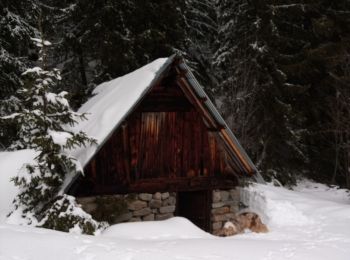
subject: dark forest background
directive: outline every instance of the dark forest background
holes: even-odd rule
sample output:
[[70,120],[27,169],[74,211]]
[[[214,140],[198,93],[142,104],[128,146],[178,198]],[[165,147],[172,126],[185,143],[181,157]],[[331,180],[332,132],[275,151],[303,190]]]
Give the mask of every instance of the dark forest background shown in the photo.
[[[350,188],[350,0],[147,0],[0,0],[0,100],[8,100],[23,83],[21,73],[37,62],[38,53],[30,38],[42,35],[53,44],[48,58],[49,66],[61,69],[63,79],[55,91],[68,90],[71,104],[76,109],[88,99],[97,84],[125,74],[157,58],[177,53],[181,54],[192,68],[200,82],[219,108],[233,131],[266,179],[276,178],[284,184],[292,184],[298,176],[305,176],[327,183],[336,184]],[[0,130],[0,149],[5,149],[17,135],[14,128],[1,121]],[[3,105],[0,109],[0,116],[8,114]]]

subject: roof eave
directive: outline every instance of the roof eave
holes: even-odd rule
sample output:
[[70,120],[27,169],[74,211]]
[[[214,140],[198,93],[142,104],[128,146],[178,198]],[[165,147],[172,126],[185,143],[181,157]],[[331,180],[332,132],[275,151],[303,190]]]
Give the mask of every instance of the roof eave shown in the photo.
[[248,173],[254,177],[258,183],[265,183],[265,182],[255,165],[247,154],[245,150],[241,145],[225,121],[219,113],[199,82],[196,79],[188,66],[185,62],[181,61],[180,60],[179,65],[180,69],[184,71],[184,74],[188,82],[192,87],[195,91],[199,98],[203,100],[203,103],[214,118],[218,123],[219,125],[223,126],[223,130],[229,137],[231,139],[246,163],[250,169],[247,169]]

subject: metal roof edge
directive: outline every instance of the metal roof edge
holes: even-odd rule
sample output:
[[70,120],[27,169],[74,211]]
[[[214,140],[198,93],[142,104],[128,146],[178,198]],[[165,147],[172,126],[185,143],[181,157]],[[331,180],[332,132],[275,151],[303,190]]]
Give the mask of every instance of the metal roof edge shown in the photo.
[[220,124],[224,126],[228,134],[249,165],[255,172],[254,179],[259,183],[265,183],[265,182],[259,171],[237,139],[229,127],[226,122],[222,117],[215,106],[210,99],[204,90],[204,89],[197,80],[193,74],[189,66],[183,61],[179,65],[182,70],[183,68],[186,72],[185,74],[188,81],[200,98],[204,98],[205,101],[203,102],[208,109],[212,115]]

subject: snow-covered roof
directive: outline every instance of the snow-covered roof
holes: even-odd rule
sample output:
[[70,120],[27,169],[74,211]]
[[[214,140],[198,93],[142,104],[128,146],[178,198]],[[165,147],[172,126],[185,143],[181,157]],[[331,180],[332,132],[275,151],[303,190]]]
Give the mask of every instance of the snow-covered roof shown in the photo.
[[[97,86],[93,92],[94,96],[85,103],[78,111],[78,112],[87,114],[87,120],[79,123],[75,128],[76,131],[83,131],[88,135],[96,139],[98,144],[77,149],[72,152],[72,155],[77,158],[80,163],[84,167],[94,155],[99,150],[112,134],[140,101],[154,84],[170,66],[176,60],[176,56],[174,55],[168,58],[160,58],[128,74]],[[231,142],[235,154],[239,153],[239,160],[244,163],[251,173],[257,173],[255,176],[258,182],[263,182],[263,180],[252,162],[236,138],[202,88],[193,75],[189,67],[181,60],[179,67],[184,70],[186,79],[188,83],[198,98],[202,100],[205,107],[217,123],[224,128],[223,132]],[[77,176],[71,176],[71,178],[67,178],[64,188],[68,188],[72,181]]]
[[128,74],[97,86],[93,92],[94,96],[85,103],[78,111],[80,113],[86,113],[88,119],[76,125],[75,130],[84,132],[88,135],[96,139],[97,145],[85,147],[75,150],[72,155],[78,159],[82,166],[85,166],[95,153],[103,144],[138,102],[147,92],[148,89],[152,86],[152,82],[156,80],[171,58],[160,58]]

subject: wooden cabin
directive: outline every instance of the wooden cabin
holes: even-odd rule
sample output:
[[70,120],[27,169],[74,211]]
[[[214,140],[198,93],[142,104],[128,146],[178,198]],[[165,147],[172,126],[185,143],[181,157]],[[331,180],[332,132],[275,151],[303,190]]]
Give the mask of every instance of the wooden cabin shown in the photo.
[[[145,83],[140,95],[135,98],[128,106],[122,116],[108,132],[99,140],[99,144],[83,162],[85,175],[73,179],[66,189],[67,193],[80,197],[83,204],[92,197],[113,195],[121,197],[131,194],[141,195],[148,206],[130,207],[129,211],[135,212],[146,208],[155,200],[160,200],[155,208],[135,214],[140,214],[138,220],[162,219],[174,215],[186,217],[203,229],[209,231],[213,231],[214,220],[213,215],[214,204],[221,201],[217,199],[221,191],[229,197],[237,185],[239,176],[253,176],[257,173],[255,167],[231,131],[182,59],[176,56],[161,60],[161,65],[153,71],[154,75],[149,83]],[[115,89],[124,87],[133,96],[133,85],[122,77]],[[101,91],[96,96],[102,104],[104,99],[110,100],[113,94]],[[173,196],[172,202],[165,205],[166,209],[161,210],[165,200]],[[138,81],[145,75],[135,70],[133,78],[138,77],[137,73],[140,73]],[[130,218],[122,221],[135,220],[135,216],[126,211]],[[125,102],[115,95],[114,103]],[[90,110],[80,111],[94,114],[93,105]],[[232,211],[223,210],[232,217]],[[105,117],[105,115],[95,115],[95,117]],[[230,203],[235,200],[232,195]]]

